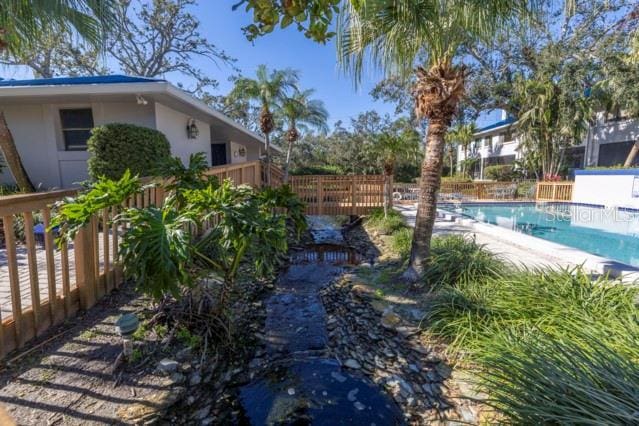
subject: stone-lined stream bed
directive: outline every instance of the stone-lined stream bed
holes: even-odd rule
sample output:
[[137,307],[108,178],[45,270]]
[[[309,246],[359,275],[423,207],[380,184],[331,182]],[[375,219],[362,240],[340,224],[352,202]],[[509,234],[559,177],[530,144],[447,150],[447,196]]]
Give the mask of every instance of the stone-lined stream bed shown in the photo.
[[288,424],[341,425],[359,424],[366,425],[391,425],[404,424],[404,418],[400,408],[387,393],[360,372],[348,368],[349,362],[344,365],[329,353],[329,340],[326,311],[319,292],[344,273],[344,267],[357,261],[358,256],[346,247],[334,245],[312,245],[292,256],[292,263],[276,282],[274,293],[265,301],[266,317],[263,340],[265,344],[264,351],[251,362],[254,380],[240,389],[239,394],[245,422],[256,425]]
[[478,424],[478,413],[475,406],[463,398],[459,382],[446,362],[441,345],[424,342],[418,324],[424,313],[418,310],[407,317],[405,312],[394,311],[398,306],[380,303],[379,296],[359,278],[358,274],[379,269],[366,238],[348,232],[348,241],[357,242],[357,251],[350,247],[341,232],[340,226],[330,218],[311,218],[310,229],[314,242],[291,252],[289,266],[281,272],[271,292],[263,301],[265,316],[263,328],[255,334],[261,342],[235,390],[234,423],[256,425],[366,425]]

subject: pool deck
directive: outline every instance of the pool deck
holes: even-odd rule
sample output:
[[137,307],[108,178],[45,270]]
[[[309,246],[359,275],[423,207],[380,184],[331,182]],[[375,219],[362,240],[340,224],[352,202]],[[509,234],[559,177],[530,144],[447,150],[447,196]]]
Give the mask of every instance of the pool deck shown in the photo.
[[[616,261],[598,256],[573,248],[514,231],[495,225],[479,222],[473,219],[448,215],[444,211],[438,210],[440,217],[436,220],[434,234],[441,235],[454,233],[461,234],[473,235],[478,243],[485,245],[487,249],[509,262],[531,268],[564,267],[573,267],[581,265],[590,272],[597,274],[603,274],[608,273],[612,276],[619,277],[625,282],[633,282],[639,279],[639,269]],[[416,205],[395,205],[396,210],[400,212],[409,226],[414,227],[416,212]]]

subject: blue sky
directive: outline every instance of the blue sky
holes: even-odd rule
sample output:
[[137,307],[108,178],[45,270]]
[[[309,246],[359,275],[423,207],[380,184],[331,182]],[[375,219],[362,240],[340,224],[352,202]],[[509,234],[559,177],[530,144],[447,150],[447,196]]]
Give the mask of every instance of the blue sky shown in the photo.
[[[279,69],[289,67],[301,71],[301,87],[306,88],[315,88],[316,97],[324,101],[329,112],[331,124],[339,120],[349,123],[351,117],[368,110],[375,110],[382,114],[387,113],[394,115],[394,105],[372,100],[369,92],[383,76],[374,70],[366,70],[361,85],[356,89],[351,77],[343,74],[337,66],[335,45],[333,41],[324,45],[308,40],[292,26],[284,30],[279,30],[249,43],[240,29],[251,21],[251,16],[241,8],[233,12],[231,7],[238,0],[200,0],[200,4],[192,9],[201,22],[201,33],[214,44],[223,49],[232,57],[237,59],[236,65],[241,71],[243,75],[252,76],[259,64],[266,64],[271,68]],[[222,64],[218,66],[207,60],[195,60],[196,65],[204,70],[220,82],[220,94],[227,94],[232,85],[227,79],[233,74],[232,68]],[[21,78],[30,77],[30,73],[23,69],[5,69],[0,70],[0,76],[7,78]],[[499,119],[499,113],[493,113],[488,118],[482,117],[479,122],[480,126]],[[176,76],[165,76],[174,83],[180,79]]]

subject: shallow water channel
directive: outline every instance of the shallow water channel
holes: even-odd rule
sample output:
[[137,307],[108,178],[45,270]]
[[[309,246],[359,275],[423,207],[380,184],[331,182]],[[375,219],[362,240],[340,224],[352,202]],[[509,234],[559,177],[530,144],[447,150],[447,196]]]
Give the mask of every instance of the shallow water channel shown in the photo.
[[[402,413],[392,399],[379,387],[363,376],[352,374],[352,370],[342,368],[338,360],[329,356],[327,350],[328,336],[326,326],[326,314],[319,291],[344,272],[345,266],[357,264],[361,259],[352,249],[337,244],[340,240],[333,231],[319,232],[311,226],[315,241],[326,241],[329,234],[332,244],[315,244],[292,254],[291,266],[278,277],[274,294],[266,301],[267,316],[264,330],[269,367],[254,380],[240,389],[240,397],[246,424],[258,425],[393,425],[404,424]],[[328,226],[336,226],[326,222]]]

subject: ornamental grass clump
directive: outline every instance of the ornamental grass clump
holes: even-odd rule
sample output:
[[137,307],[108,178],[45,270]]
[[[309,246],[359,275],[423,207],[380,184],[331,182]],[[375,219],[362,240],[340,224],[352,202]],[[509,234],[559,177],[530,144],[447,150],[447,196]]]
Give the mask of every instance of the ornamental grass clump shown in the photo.
[[636,287],[629,287],[602,277],[595,280],[581,268],[551,270],[524,270],[505,273],[486,280],[468,280],[444,287],[432,298],[428,316],[429,329],[432,333],[451,340],[451,351],[477,352],[490,345],[491,337],[505,330],[523,335],[533,330],[540,330],[551,335],[559,337],[566,335],[564,325],[571,321],[583,321],[596,324],[602,329],[615,326],[621,321],[628,322],[637,316],[635,300],[639,293]]
[[639,420],[639,324],[637,312],[638,288],[602,277],[594,278],[579,267],[572,269],[542,270],[514,270],[485,280],[468,280],[444,286],[432,298],[425,323],[431,333],[450,342],[449,350],[477,374],[476,384],[490,396],[488,402],[505,415],[506,421],[518,424],[634,424]]
[[391,235],[398,231],[407,227],[400,213],[394,210],[389,210],[387,215],[385,216],[383,209],[376,209],[367,217],[367,225],[381,234],[386,235]]
[[[566,333],[564,338],[559,339],[555,336],[539,332],[524,336],[501,333],[491,339],[491,350],[484,353],[481,359],[481,369],[478,374],[480,386],[489,390],[490,397],[488,402],[507,417],[510,423],[521,424],[627,425],[639,423],[639,335],[636,324],[627,324],[627,328],[605,330],[596,324],[568,322],[564,326]],[[606,338],[607,333],[615,333],[615,339]]]
[[432,239],[431,254],[423,279],[424,284],[431,290],[435,290],[443,286],[457,286],[465,283],[478,282],[503,275],[508,269],[505,263],[500,260],[483,246],[477,243],[475,239],[459,235],[448,235]]

